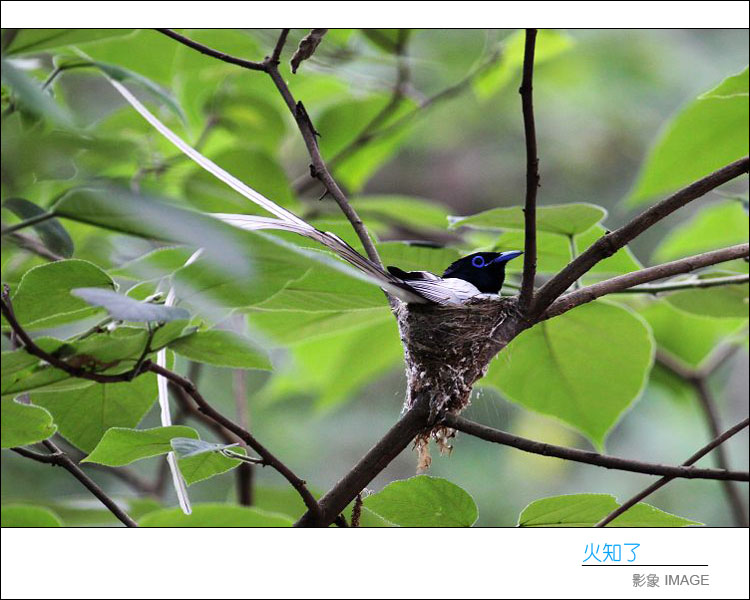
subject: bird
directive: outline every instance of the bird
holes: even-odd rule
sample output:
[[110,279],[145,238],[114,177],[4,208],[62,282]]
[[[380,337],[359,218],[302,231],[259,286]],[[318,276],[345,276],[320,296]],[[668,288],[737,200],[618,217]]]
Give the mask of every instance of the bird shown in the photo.
[[507,262],[521,255],[522,251],[490,252],[477,252],[461,258],[449,265],[441,276],[425,271],[406,271],[394,266],[384,269],[377,263],[364,256],[334,233],[321,231],[291,212],[267,198],[220,167],[191,146],[165,125],[154,115],[126,88],[118,81],[108,78],[117,91],[162,135],[197,164],[246,198],[275,216],[275,218],[252,215],[228,213],[209,213],[213,217],[239,228],[249,230],[278,230],[292,232],[316,241],[356,268],[370,281],[378,285],[386,292],[407,303],[432,304],[447,306],[465,306],[471,299],[484,294],[499,294],[504,280]]

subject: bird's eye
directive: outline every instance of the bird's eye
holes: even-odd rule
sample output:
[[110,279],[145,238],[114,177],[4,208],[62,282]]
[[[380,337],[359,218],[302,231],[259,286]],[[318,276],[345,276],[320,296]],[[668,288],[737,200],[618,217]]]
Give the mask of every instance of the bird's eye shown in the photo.
[[472,264],[474,267],[481,268],[481,267],[485,266],[485,262],[482,256],[475,256],[472,260]]

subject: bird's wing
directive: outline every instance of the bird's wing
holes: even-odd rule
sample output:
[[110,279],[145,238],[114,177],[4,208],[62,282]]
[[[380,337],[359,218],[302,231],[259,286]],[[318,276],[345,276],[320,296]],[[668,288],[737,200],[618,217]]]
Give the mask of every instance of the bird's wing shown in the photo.
[[277,219],[236,214],[215,214],[214,216],[243,229],[272,229],[290,231],[317,241],[357,268],[385,290],[406,302],[425,303],[430,301],[422,296],[403,281],[383,270],[380,266],[363,256],[336,235],[328,232],[321,232],[291,212],[278,205],[227,172],[189,145],[165,125],[154,115],[118,81],[109,78],[110,82],[121,95],[153,126],[176,147],[207,171],[234,189],[245,197],[277,217]]
[[405,281],[420,280],[435,280],[440,278],[436,275],[427,271],[413,271],[407,272],[395,266],[388,266],[387,271],[391,274]]
[[408,281],[409,286],[429,301],[439,304],[449,306],[459,306],[463,305],[470,299],[482,293],[472,284],[464,280],[456,278],[444,278],[435,277],[435,279],[420,279]]

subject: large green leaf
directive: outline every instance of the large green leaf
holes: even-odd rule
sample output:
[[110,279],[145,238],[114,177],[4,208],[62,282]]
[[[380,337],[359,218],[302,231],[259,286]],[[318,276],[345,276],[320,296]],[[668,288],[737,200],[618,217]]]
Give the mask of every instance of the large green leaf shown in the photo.
[[378,319],[372,318],[360,327],[340,332],[334,335],[307,340],[293,346],[291,350],[292,360],[275,374],[266,393],[278,398],[293,394],[311,395],[320,409],[329,409],[351,398],[356,390],[400,362],[403,354],[395,321],[388,311],[384,310]]
[[658,195],[673,191],[716,170],[748,154],[748,68],[741,73],[731,77],[686,105],[669,121],[654,144],[627,201],[631,205],[639,205]]
[[674,308],[665,300],[649,303],[639,311],[650,325],[659,348],[667,351],[692,367],[698,367],[710,354],[717,345],[742,329],[747,322],[747,318],[743,319],[726,318],[718,319],[698,316]]
[[[591,527],[597,523],[620,506],[615,497],[607,494],[575,494],[544,498],[530,503],[519,515],[518,527]],[[703,525],[701,523],[680,517],[660,510],[646,503],[638,503],[607,525],[607,527],[682,527],[692,525]]]
[[3,505],[0,511],[0,524],[3,528],[8,527],[62,527],[62,522],[57,514],[46,508],[38,506],[14,504],[12,505]]
[[366,497],[364,501],[364,506],[387,521],[396,525],[407,527],[471,527],[478,517],[477,507],[471,495],[460,487],[445,479],[421,475],[406,480],[398,481],[389,484],[379,492]]
[[92,452],[107,431],[113,427],[133,428],[137,425],[153,405],[157,397],[156,376],[148,372],[129,382],[90,385],[82,389],[32,394],[32,401],[36,404],[45,407],[53,416],[61,434],[70,442],[83,451],[88,453]]
[[16,318],[25,329],[30,330],[52,327],[95,315],[99,310],[91,307],[83,300],[72,295],[71,290],[82,287],[94,287],[114,290],[115,283],[105,272],[92,263],[76,259],[69,259],[42,265],[33,268],[24,274],[12,298]]
[[184,426],[168,426],[145,429],[109,428],[94,449],[82,462],[92,462],[112,466],[122,466],[141,459],[165,454],[172,451],[171,439],[178,437],[190,437],[198,439],[198,434],[194,429]]
[[598,448],[603,448],[605,437],[623,413],[638,397],[645,384],[653,359],[653,341],[648,327],[637,315],[619,306],[597,301],[579,307],[558,317],[539,323],[513,340],[492,364],[483,384],[496,386],[508,398],[532,410],[559,418],[589,437]]
[[248,338],[229,331],[219,330],[208,330],[194,333],[188,336],[180,338],[170,344],[170,348],[180,355],[195,361],[220,366],[237,368],[271,370],[272,366],[266,354],[257,348]]
[[48,411],[41,407],[20,403],[10,398],[2,398],[1,418],[2,438],[2,448],[8,448],[18,446],[22,446],[39,442],[49,438],[54,434],[57,428],[53,421],[53,417]]
[[[582,233],[601,221],[607,216],[606,210],[596,205],[584,203],[571,203],[559,205],[537,207],[536,224],[537,230],[569,236]],[[449,217],[450,227],[466,226],[475,228],[498,229],[503,230],[510,229],[524,230],[524,212],[522,206],[513,206],[490,209],[473,215],[461,217]]]
[[[597,263],[592,269],[588,271],[584,279],[607,277],[619,274],[635,271],[640,269],[641,265],[628,246],[620,249],[611,256]],[[579,255],[602,236],[606,234],[606,229],[600,225],[596,225],[580,235],[576,236],[575,243],[577,254]]]
[[664,238],[653,253],[653,260],[660,263],[695,254],[741,243],[748,241],[748,233],[749,221],[747,212],[738,201],[729,200],[703,207],[691,219],[670,231]]
[[[488,98],[508,84],[520,70],[523,64],[525,37],[525,32],[521,30],[509,36],[503,43],[501,60],[487,70],[473,82],[474,89],[480,98]],[[537,66],[555,57],[571,47],[574,43],[573,39],[566,34],[553,30],[543,29],[538,32],[536,41],[534,61]]]
[[8,54],[22,54],[35,53],[65,46],[85,44],[108,38],[125,36],[131,33],[133,29],[19,29],[17,30],[6,30],[5,35],[12,35],[12,40],[3,51]]
[[253,507],[245,507],[228,504],[193,504],[191,515],[185,515],[179,508],[154,511],[142,518],[139,525],[143,527],[290,527],[294,522],[290,517],[277,513],[269,512]]

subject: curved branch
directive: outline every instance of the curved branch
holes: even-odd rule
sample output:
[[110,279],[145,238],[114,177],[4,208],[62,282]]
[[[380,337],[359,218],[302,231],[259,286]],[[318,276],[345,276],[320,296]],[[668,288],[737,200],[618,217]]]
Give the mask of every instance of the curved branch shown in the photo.
[[527,29],[525,36],[525,45],[522,82],[519,92],[521,94],[526,146],[526,196],[524,210],[524,228],[525,234],[523,275],[519,300],[519,306],[522,312],[526,313],[532,301],[536,271],[537,250],[536,245],[536,200],[540,177],[538,167],[538,161],[533,104],[533,74],[535,47],[537,29]]
[[643,283],[695,270],[700,268],[727,261],[747,257],[750,252],[750,246],[746,243],[697,255],[658,265],[616,277],[570,292],[557,300],[541,315],[540,320],[558,316],[576,307],[608,294],[620,292]]
[[601,237],[554,277],[540,288],[531,306],[531,315],[538,315],[545,311],[565,290],[600,261],[610,256],[656,223],[683,206],[725,183],[748,172],[750,159],[746,156],[689,185],[648,209],[620,228]]
[[694,289],[702,289],[732,285],[744,284],[750,282],[750,275],[744,274],[739,274],[723,277],[718,277],[706,279],[693,279],[650,285],[641,285],[625,289],[614,293],[651,294],[656,295],[661,293],[675,291]]
[[[628,500],[600,521],[593,526],[596,527],[603,527],[625,512],[630,508],[674,479],[676,477],[670,476],[666,476],[655,482]],[[750,419],[747,418],[728,430],[713,440],[681,464],[686,467],[692,465],[704,456],[750,424]]]
[[204,45],[176,32],[171,29],[163,28],[156,28],[157,31],[207,56],[251,70],[261,71],[265,71],[264,63],[251,61],[239,58],[219,51]]
[[138,527],[137,523],[108,496],[92,479],[87,476],[75,462],[58,448],[50,440],[42,442],[51,453],[47,454],[40,453],[20,447],[10,448],[20,455],[38,462],[62,467],[70,473],[77,479],[119,519],[126,527]]
[[626,459],[573,448],[558,446],[528,439],[482,425],[452,414],[446,414],[442,422],[449,427],[488,441],[512,447],[526,452],[589,464],[607,468],[654,475],[659,475],[692,479],[706,479],[744,481],[750,481],[750,471],[732,471],[717,469],[700,469],[684,466],[673,466]]

